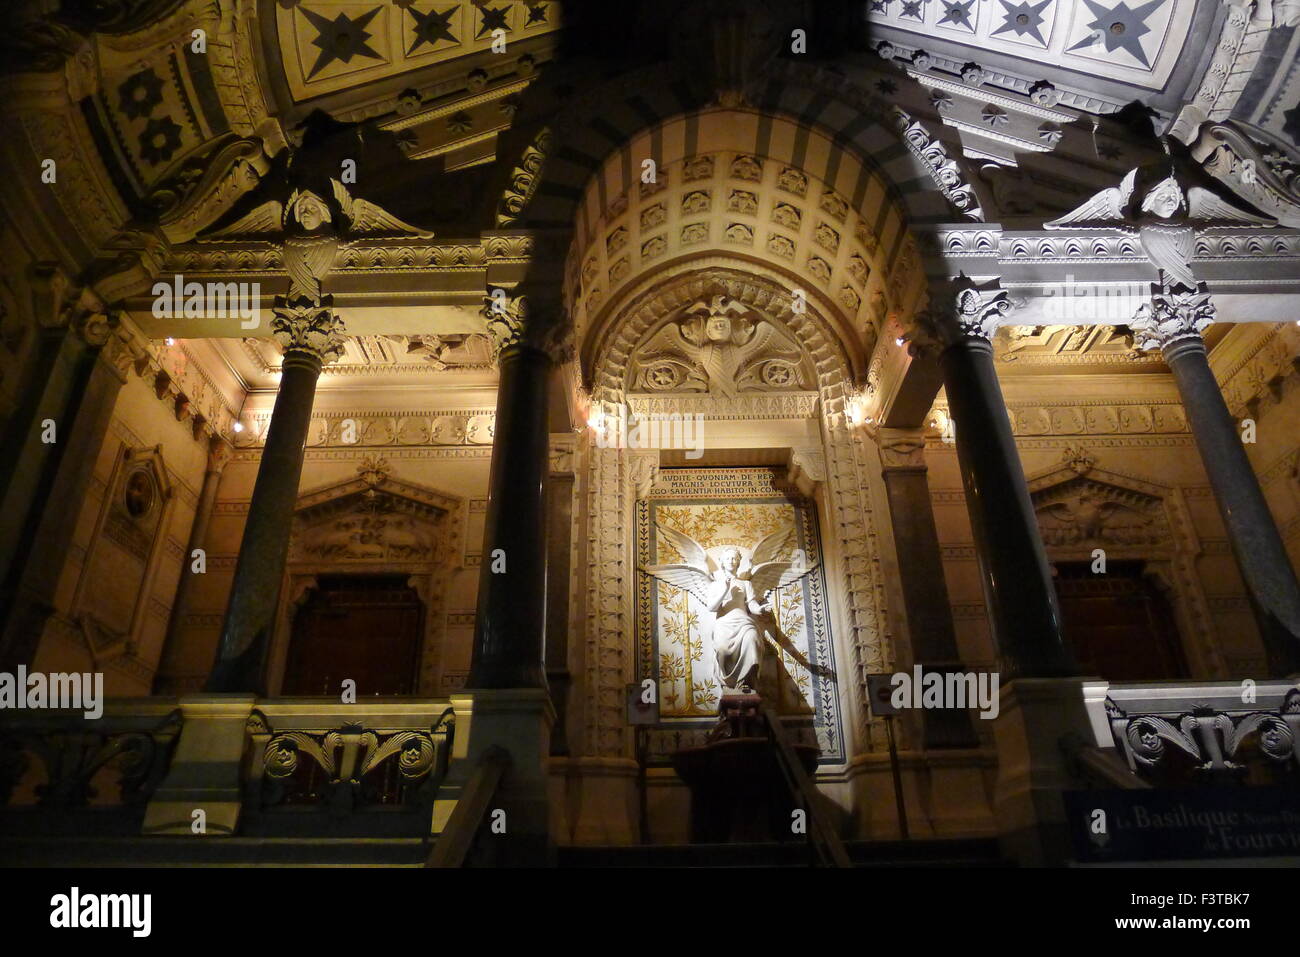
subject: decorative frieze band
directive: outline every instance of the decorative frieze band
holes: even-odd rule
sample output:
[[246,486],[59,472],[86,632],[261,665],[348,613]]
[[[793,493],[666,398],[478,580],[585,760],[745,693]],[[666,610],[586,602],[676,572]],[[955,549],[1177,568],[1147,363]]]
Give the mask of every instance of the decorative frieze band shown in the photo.
[[[380,412],[358,413],[337,412],[313,417],[306,442],[308,449],[389,446],[491,446],[494,433],[494,412],[485,410],[455,410],[442,412]],[[237,447],[244,449],[263,445],[271,420],[271,410],[245,415],[243,431],[235,436]]]

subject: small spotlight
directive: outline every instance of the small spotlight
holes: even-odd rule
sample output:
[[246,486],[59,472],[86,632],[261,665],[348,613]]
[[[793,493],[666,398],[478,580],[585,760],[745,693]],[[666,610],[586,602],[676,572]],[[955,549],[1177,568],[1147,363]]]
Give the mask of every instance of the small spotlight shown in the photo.
[[170,337],[166,337],[164,341],[166,346],[174,346],[176,340],[172,337],[168,336]]
[[239,421],[235,421],[232,426],[233,431],[236,433],[241,433],[244,429],[243,423]]
[[895,339],[896,346],[901,347],[905,344],[905,337],[900,336]]

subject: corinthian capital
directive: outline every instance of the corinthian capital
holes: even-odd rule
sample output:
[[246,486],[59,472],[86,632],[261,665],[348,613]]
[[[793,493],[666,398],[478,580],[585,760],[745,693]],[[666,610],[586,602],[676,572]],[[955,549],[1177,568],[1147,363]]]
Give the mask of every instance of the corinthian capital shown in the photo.
[[912,353],[936,352],[967,339],[991,340],[1011,306],[1007,293],[1001,289],[999,280],[995,279],[980,283],[963,274],[945,287],[931,293],[930,306],[915,313],[913,327],[906,335]]
[[302,297],[291,299],[277,297],[274,304],[271,332],[286,354],[297,351],[310,353],[318,357],[323,364],[335,361],[341,357],[343,352],[344,322],[332,311],[332,296],[326,295],[317,300]]
[[486,297],[481,313],[486,323],[496,358],[508,348],[519,347],[535,349],[547,353],[554,362],[561,364],[570,360],[574,353],[571,331],[561,309],[540,307],[526,295],[510,296],[504,289],[496,288]]
[[1216,320],[1216,310],[1207,292],[1160,292],[1152,296],[1151,302],[1142,304],[1129,324],[1134,334],[1136,347],[1144,350],[1159,349],[1164,350],[1182,340],[1200,340],[1202,331]]

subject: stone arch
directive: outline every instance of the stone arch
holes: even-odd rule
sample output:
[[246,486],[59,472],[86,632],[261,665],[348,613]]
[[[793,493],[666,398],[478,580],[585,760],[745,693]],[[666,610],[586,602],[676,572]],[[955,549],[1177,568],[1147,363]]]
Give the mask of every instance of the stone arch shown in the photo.
[[[641,288],[629,291],[611,310],[621,320],[611,325],[591,355],[592,402],[604,418],[620,416],[626,400],[625,377],[629,354],[664,318],[719,289],[743,305],[782,325],[810,359],[816,376],[816,401],[802,414],[815,413],[820,423],[818,447],[796,451],[811,455],[808,466],[825,488],[824,537],[835,559],[828,575],[839,611],[835,634],[840,648],[840,696],[858,751],[875,745],[866,707],[865,675],[891,667],[895,656],[884,610],[885,600],[869,494],[868,439],[850,418],[849,407],[855,392],[851,377],[853,365],[819,303],[811,298],[802,313],[793,309],[786,277],[765,266],[720,256],[682,260],[670,270],[646,278]],[[627,752],[620,691],[632,673],[635,578],[630,520],[638,486],[631,459],[652,453],[600,447],[594,442],[587,449],[588,541],[586,656],[583,692],[588,753],[614,757]],[[726,407],[712,409],[713,414],[727,415]]]
[[[930,224],[958,220],[984,221],[979,180],[967,169],[956,134],[910,99],[920,98],[922,88],[890,70],[890,79],[916,89],[887,101],[842,75],[811,65],[780,59],[769,66],[766,83],[754,98],[752,108],[767,115],[788,117],[804,128],[817,131],[841,149],[849,151],[890,185],[892,195],[911,224]],[[577,201],[589,178],[613,149],[669,119],[697,112],[703,107],[685,92],[685,80],[676,64],[660,63],[601,83],[589,94],[568,99],[562,110],[548,122],[544,160],[535,167],[536,179],[527,202],[512,213],[519,225],[534,228],[568,228],[574,221]],[[519,158],[507,180],[528,166],[526,152],[537,147],[536,131],[519,148]],[[558,72],[542,84],[558,86],[573,82],[574,76]],[[551,94],[540,86],[529,93],[540,99]],[[908,110],[898,103],[908,99]],[[511,191],[504,189],[502,204]]]

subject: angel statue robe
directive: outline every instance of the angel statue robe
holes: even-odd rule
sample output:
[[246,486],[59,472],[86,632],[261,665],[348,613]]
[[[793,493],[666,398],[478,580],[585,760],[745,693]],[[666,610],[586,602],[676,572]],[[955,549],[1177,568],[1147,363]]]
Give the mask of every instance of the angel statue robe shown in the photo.
[[754,617],[763,613],[763,608],[757,600],[751,581],[733,578],[719,578],[710,584],[708,610],[715,614],[712,636],[718,678],[724,689],[750,693],[756,684],[762,656],[761,636]]

